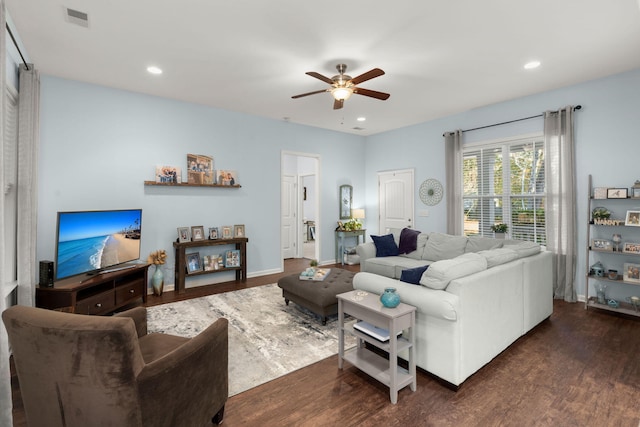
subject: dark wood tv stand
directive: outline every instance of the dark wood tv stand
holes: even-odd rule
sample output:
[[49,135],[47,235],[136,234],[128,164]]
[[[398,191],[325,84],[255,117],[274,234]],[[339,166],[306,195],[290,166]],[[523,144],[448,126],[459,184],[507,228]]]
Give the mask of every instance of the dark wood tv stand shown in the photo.
[[122,307],[133,303],[140,299],[145,304],[147,300],[147,278],[148,264],[131,264],[129,268],[108,272],[100,273],[93,276],[81,275],[55,282],[53,287],[37,286],[35,298],[36,307],[51,309],[81,314],[101,315],[108,314]]

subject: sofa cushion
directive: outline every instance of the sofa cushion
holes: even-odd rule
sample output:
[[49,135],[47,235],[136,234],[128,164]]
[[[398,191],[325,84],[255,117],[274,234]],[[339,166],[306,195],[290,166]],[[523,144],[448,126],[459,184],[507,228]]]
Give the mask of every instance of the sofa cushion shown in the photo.
[[389,234],[381,236],[376,236],[372,235],[371,237],[376,247],[376,256],[379,257],[397,256],[399,254],[397,245],[394,239],[392,234]]
[[446,288],[451,280],[462,277],[485,270],[487,267],[487,262],[486,258],[476,253],[467,253],[452,259],[442,260],[432,263],[424,273],[420,281],[420,284],[432,289],[443,290]]
[[391,256],[389,257],[376,257],[365,260],[361,265],[361,271],[364,271],[395,279],[400,279],[403,270],[428,265],[428,261],[411,259],[404,256]]
[[400,281],[412,284],[419,285],[422,276],[424,272],[429,266],[428,265],[419,267],[408,269],[403,270],[401,274]]
[[508,248],[513,250],[518,254],[518,258],[522,258],[534,255],[541,251],[541,245],[537,243],[529,241],[505,240],[503,247]]
[[423,259],[435,261],[451,259],[463,254],[464,253],[468,238],[465,236],[456,236],[433,232],[430,233],[424,249]]
[[496,248],[498,249],[486,250],[478,252],[478,254],[484,257],[487,261],[487,268],[491,268],[497,265],[501,265],[514,260],[518,258],[518,254],[514,250],[507,248]]
[[500,240],[486,237],[478,236],[470,236],[466,245],[465,250],[466,253],[473,252],[477,252],[499,248],[503,247],[503,240]]
[[399,240],[399,254],[407,254],[416,250],[417,248],[417,239],[420,231],[407,228],[403,228],[401,232]]

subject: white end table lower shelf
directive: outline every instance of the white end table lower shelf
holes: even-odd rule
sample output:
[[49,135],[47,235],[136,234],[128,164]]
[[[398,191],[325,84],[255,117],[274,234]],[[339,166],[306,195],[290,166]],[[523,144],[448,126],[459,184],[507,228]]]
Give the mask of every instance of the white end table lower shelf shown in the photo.
[[[397,403],[398,391],[408,385],[412,391],[416,391],[415,336],[415,307],[402,303],[394,308],[387,308],[382,306],[378,295],[356,290],[338,295],[339,368],[342,369],[345,360],[390,388],[390,399],[393,404]],[[355,320],[345,323],[345,314],[349,314],[356,319],[365,321],[378,327],[389,330],[391,338],[386,342],[382,342],[353,328]],[[397,359],[398,351],[408,350],[409,362],[408,370],[397,365]],[[345,332],[358,338],[356,347],[346,350],[344,348],[345,341],[344,336]],[[389,353],[389,360],[363,347],[366,342]],[[408,330],[408,338],[405,333],[399,339],[397,335],[404,330]]]

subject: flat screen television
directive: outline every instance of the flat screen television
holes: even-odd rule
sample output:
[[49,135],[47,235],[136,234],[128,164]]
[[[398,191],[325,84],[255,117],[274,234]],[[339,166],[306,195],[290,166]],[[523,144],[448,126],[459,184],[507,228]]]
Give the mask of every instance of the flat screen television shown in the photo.
[[117,210],[58,212],[57,219],[55,279],[59,280],[69,277],[87,273],[97,273],[112,269],[117,269],[116,266],[139,259],[140,253],[142,209],[130,209],[128,210]]

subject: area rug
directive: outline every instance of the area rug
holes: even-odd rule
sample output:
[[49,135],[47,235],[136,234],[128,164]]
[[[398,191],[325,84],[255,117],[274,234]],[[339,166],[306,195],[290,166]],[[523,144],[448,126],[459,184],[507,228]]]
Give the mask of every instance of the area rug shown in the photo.
[[[329,318],[324,326],[317,317],[293,303],[285,305],[281,290],[276,284],[271,284],[147,308],[148,332],[160,332],[187,337],[194,337],[221,316],[229,320],[229,395],[232,396],[338,353],[337,315]],[[346,344],[347,348],[356,344],[352,337],[347,337]]]

